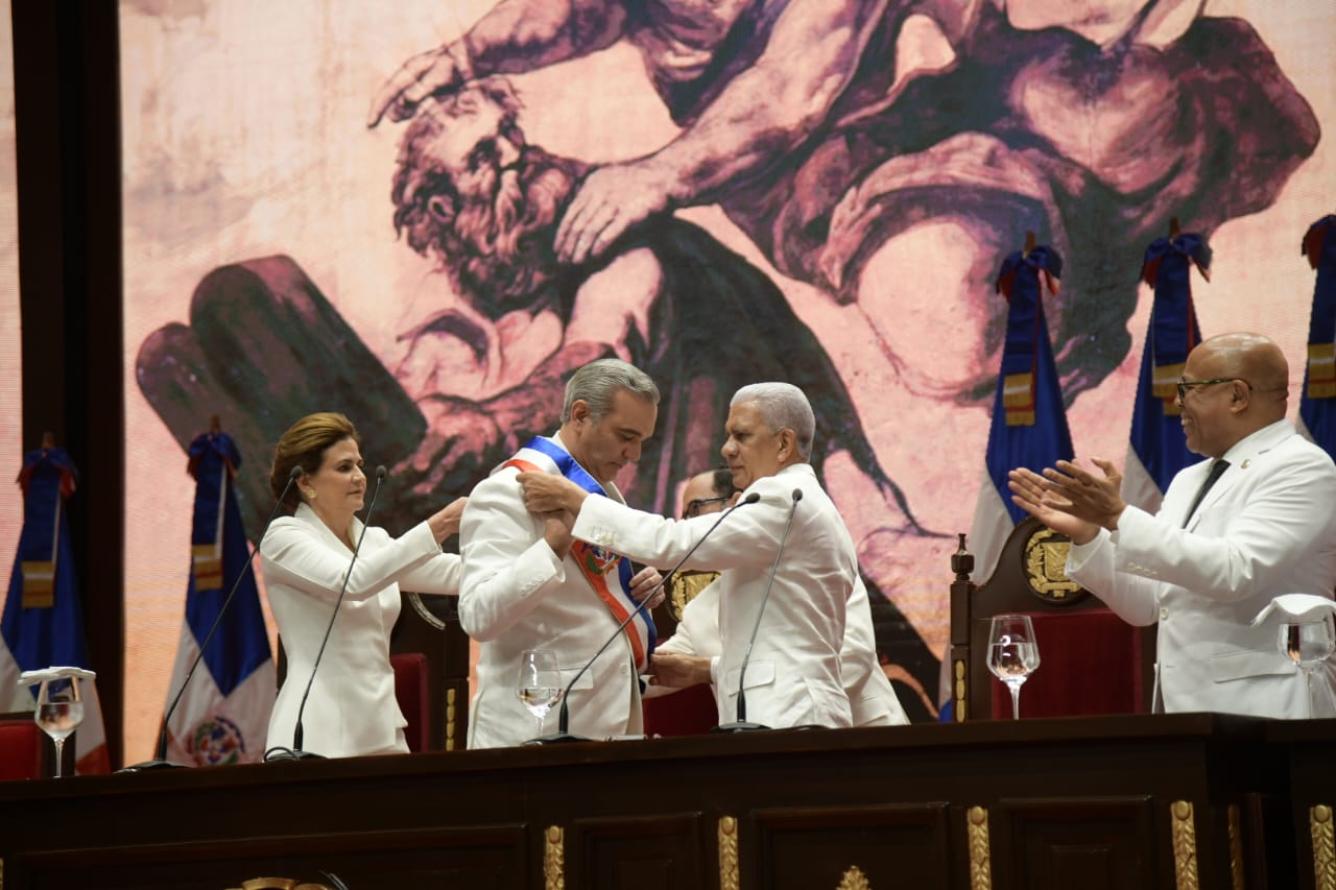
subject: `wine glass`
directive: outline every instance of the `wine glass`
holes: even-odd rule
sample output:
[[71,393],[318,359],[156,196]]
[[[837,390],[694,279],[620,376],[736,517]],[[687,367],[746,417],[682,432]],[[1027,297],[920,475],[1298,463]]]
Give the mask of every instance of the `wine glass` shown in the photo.
[[1012,700],[1013,719],[1019,719],[1020,688],[1026,680],[1040,665],[1040,655],[1030,616],[1017,614],[1002,614],[992,617],[987,664],[991,672],[1009,687]]
[[55,748],[55,778],[62,778],[64,743],[81,722],[84,716],[84,705],[81,694],[78,676],[62,675],[41,679],[39,688],[34,718],[36,723],[53,741]]
[[1279,650],[1296,664],[1305,677],[1305,684],[1309,691],[1309,716],[1312,717],[1312,675],[1316,667],[1336,653],[1336,623],[1330,611],[1304,619],[1293,618],[1279,626]]
[[517,695],[526,708],[537,717],[539,735],[543,732],[546,715],[552,706],[558,702],[562,694],[561,675],[557,667],[556,654],[550,650],[525,650],[522,654],[516,683]]
[[[1336,651],[1336,620],[1332,617],[1336,609],[1336,603],[1328,596],[1303,593],[1290,593],[1277,596],[1260,611],[1251,623],[1251,627],[1258,627],[1278,613],[1278,648],[1280,653],[1290,659],[1303,675],[1308,693],[1309,717],[1313,716],[1313,693],[1312,676],[1314,669]],[[1329,685],[1325,682],[1318,685],[1329,698],[1332,694]],[[1336,705],[1334,699],[1328,705]]]

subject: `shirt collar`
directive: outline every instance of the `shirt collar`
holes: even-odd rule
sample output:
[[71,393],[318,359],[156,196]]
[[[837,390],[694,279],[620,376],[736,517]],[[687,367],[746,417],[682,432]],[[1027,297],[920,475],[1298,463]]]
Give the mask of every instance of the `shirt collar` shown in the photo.
[[1232,465],[1236,465],[1272,449],[1296,433],[1293,424],[1287,419],[1281,419],[1248,435],[1230,447],[1222,457]]

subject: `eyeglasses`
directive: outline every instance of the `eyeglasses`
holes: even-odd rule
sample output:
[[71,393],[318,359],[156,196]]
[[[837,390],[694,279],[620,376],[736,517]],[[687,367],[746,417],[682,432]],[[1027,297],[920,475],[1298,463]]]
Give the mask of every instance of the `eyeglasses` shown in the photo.
[[692,518],[700,514],[701,510],[707,506],[714,504],[721,504],[725,503],[730,499],[732,495],[725,496],[690,500],[683,511],[686,518]]
[[1200,387],[1235,381],[1242,382],[1251,388],[1251,384],[1248,380],[1238,377],[1232,377],[1228,378],[1215,378],[1203,380],[1191,381],[1185,381],[1181,380],[1176,383],[1177,394],[1180,401],[1184,400],[1192,388]]

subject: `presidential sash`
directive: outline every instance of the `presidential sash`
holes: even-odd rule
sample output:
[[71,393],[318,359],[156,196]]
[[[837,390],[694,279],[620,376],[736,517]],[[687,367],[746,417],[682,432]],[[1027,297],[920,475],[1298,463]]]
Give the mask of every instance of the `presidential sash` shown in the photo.
[[[576,540],[572,545],[571,554],[581,573],[619,625],[636,610],[638,604],[630,597],[632,567],[629,560],[603,548]],[[553,440],[543,437],[535,437],[497,469],[513,467],[523,472],[558,473],[593,495],[607,496],[606,490],[570,454]],[[624,629],[639,671],[646,670],[656,642],[655,625],[646,609],[637,615]]]

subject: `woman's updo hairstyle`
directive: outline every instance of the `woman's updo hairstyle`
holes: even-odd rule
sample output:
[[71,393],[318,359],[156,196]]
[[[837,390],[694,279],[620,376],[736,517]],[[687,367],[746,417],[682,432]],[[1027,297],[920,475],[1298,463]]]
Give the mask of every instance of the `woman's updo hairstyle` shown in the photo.
[[[331,412],[321,412],[308,415],[297,421],[285,432],[276,445],[270,478],[271,491],[276,498],[282,495],[293,468],[300,466],[304,475],[312,475],[319,470],[326,450],[338,442],[351,438],[360,445],[360,438],[354,426],[344,414]],[[288,488],[283,504],[291,513],[302,503],[299,487],[295,484]]]

